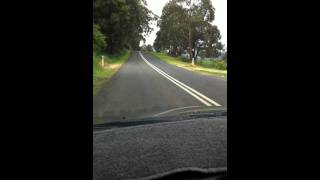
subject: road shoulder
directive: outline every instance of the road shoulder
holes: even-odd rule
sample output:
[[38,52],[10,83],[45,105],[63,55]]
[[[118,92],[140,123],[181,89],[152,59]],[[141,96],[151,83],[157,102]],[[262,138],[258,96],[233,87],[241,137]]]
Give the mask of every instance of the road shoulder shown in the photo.
[[130,51],[127,51],[117,56],[105,55],[104,66],[103,68],[101,65],[101,57],[99,56],[94,56],[93,63],[93,96],[97,95],[103,85],[108,82],[108,81],[121,67],[129,58],[131,53]]
[[159,59],[168,64],[174,65],[174,66],[182,68],[187,70],[190,71],[205,75],[211,76],[218,77],[224,80],[228,79],[227,78],[227,71],[225,70],[221,70],[217,69],[209,68],[202,67],[197,65],[193,66],[189,63],[181,61],[176,58],[160,53],[150,52],[143,52],[156,57],[154,58]]

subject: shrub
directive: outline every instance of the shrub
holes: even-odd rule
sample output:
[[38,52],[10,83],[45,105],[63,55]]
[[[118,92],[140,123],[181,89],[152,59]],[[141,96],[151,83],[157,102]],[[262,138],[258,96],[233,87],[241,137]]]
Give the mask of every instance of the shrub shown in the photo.
[[201,66],[209,68],[213,68],[221,70],[226,70],[227,68],[227,63],[225,61],[221,60],[197,60],[197,64]]
[[105,35],[101,33],[100,28],[98,25],[93,24],[93,51],[95,52],[99,52],[105,49],[107,45],[106,41],[106,37]]

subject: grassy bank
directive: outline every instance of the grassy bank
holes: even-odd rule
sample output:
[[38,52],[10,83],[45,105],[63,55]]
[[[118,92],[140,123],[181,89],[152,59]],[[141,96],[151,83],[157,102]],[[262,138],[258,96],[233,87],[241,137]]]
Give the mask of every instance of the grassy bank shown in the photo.
[[221,77],[225,77],[227,76],[227,72],[226,68],[227,68],[225,63],[221,61],[213,61],[205,60],[197,61],[195,65],[196,66],[192,66],[190,61],[189,60],[178,57],[172,57],[164,53],[151,52],[151,54],[152,54],[162,60],[169,64],[170,64],[186,69],[192,71],[197,72],[208,75],[212,75]]
[[[93,56],[93,95],[97,94],[101,88],[101,86],[105,83],[116,73],[123,63],[127,61],[129,57],[130,53],[130,51],[124,51],[116,55],[105,54],[99,53],[94,53]],[[103,68],[101,65],[101,56],[104,55],[105,59],[105,65]]]

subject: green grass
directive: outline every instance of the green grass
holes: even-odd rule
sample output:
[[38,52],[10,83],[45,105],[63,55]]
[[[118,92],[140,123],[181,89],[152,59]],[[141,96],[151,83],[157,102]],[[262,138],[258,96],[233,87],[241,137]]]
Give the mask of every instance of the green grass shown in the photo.
[[202,60],[196,62],[195,66],[192,66],[190,60],[184,58],[176,57],[172,57],[164,53],[152,52],[150,53],[167,63],[192,71],[202,73],[200,74],[212,75],[222,77],[227,77],[227,72],[226,68],[227,68],[226,64],[222,61],[218,61]]
[[[93,56],[93,95],[95,95],[98,93],[102,86],[104,84],[116,73],[123,63],[127,61],[129,57],[130,53],[130,51],[124,51],[116,55],[112,55],[103,53],[94,53]],[[105,67],[103,68],[100,64],[102,55],[104,55],[105,59]]]
[[202,67],[214,69],[225,70],[227,70],[227,66],[226,62],[225,62],[222,60],[214,60],[210,59],[212,60],[197,60],[197,65],[198,65]]

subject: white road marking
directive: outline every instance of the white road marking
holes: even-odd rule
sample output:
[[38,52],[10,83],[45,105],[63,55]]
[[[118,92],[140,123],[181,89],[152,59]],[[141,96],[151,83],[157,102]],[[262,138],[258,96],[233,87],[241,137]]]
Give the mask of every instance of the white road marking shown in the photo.
[[213,106],[209,103],[211,103],[216,106],[221,106],[221,105],[209,98],[201,93],[190,87],[179,81],[166,73],[152,64],[144,57],[140,51],[139,52],[139,53],[143,60],[152,68],[160,74],[162,75],[169,80],[185,91],[194,97],[207,106]]
[[174,111],[184,109],[192,108],[197,107],[201,107],[199,106],[187,106],[189,107],[184,107],[171,109],[160,113],[154,115],[154,117],[168,113]]

